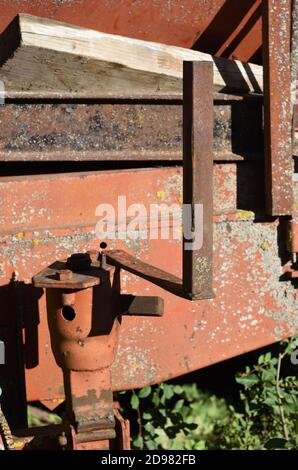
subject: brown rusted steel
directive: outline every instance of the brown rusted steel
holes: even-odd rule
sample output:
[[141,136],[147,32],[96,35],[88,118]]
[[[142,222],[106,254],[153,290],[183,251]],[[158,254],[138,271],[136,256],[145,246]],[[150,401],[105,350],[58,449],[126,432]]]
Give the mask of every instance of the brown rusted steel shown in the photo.
[[[48,299],[49,326],[52,339],[52,345],[57,363],[62,368],[66,368],[70,370],[95,370],[110,366],[113,360],[117,335],[119,326],[116,320],[110,305],[112,293],[108,284],[91,289],[85,289],[75,292],[73,303],[70,304],[65,298],[69,294],[73,300],[72,291],[67,295],[65,290],[53,289],[47,291]],[[103,335],[102,330],[107,333]],[[102,302],[98,299],[103,298]]]
[[15,450],[28,450],[32,449],[36,450],[40,449],[67,450],[71,450],[88,447],[95,448],[102,448],[102,443],[108,448],[120,450],[130,450],[130,428],[129,421],[123,418],[119,410],[119,403],[114,401],[113,406],[116,428],[99,429],[77,433],[72,425],[67,423],[61,424],[37,426],[32,428],[18,429],[14,429],[14,433],[11,439],[13,443]]
[[108,263],[119,268],[132,273],[151,282],[176,295],[183,297],[191,298],[188,294],[183,291],[181,279],[156,267],[142,261],[122,250],[110,250],[106,252]]
[[[55,265],[60,265],[60,270],[50,268],[45,270],[34,279],[36,286],[47,288],[47,305],[49,328],[51,336],[51,343],[57,364],[61,367],[63,371],[67,419],[76,430],[76,448],[80,445],[85,449],[90,448],[97,448],[97,441],[101,441],[100,448],[104,447],[109,448],[109,439],[115,438],[115,422],[113,410],[113,398],[110,369],[115,357],[119,326],[119,322],[113,308],[114,303],[113,298],[114,291],[111,284],[112,269],[104,271],[98,267],[97,256],[91,251],[92,260],[89,254],[73,254],[66,262]],[[65,264],[69,269],[63,269]],[[91,264],[94,259],[95,266]]]
[[[0,161],[92,161],[135,160],[182,160],[182,101],[154,102],[150,101],[144,102],[133,101],[127,102],[104,102],[40,103],[32,101],[18,104],[9,102],[4,106],[0,106]],[[262,99],[258,96],[216,95],[214,99],[214,160],[236,160],[256,158],[261,156],[263,150],[262,127]]]
[[298,89],[297,85],[298,65],[298,0],[292,0],[292,13],[291,44],[291,84],[292,118],[292,150],[294,155],[295,149],[295,133],[297,118],[295,111],[295,107],[297,104]]
[[291,215],[293,202],[292,183],[292,124],[291,101],[291,0],[263,0],[263,42],[264,82],[264,123],[265,145],[266,181],[266,194],[267,212],[272,215]]
[[161,297],[143,296],[121,295],[120,298],[122,314],[124,315],[143,316],[154,316],[159,317],[163,316],[164,312],[164,301]]
[[[74,429],[71,439],[62,436],[59,442],[70,448],[87,449],[110,448],[109,440],[116,438],[112,385],[111,380],[111,367],[115,358],[120,323],[118,318],[121,314],[162,316],[164,307],[162,299],[151,297],[138,297],[120,294],[117,280],[112,279],[115,269],[103,262],[104,254],[92,249],[85,253],[75,253],[63,262],[57,262],[34,277],[35,287],[46,288],[48,321],[52,347],[56,362],[61,368],[63,372],[66,407],[66,420],[65,425],[70,424]],[[125,430],[123,422],[119,429],[122,434]],[[118,271],[114,276],[120,276]],[[124,444],[126,438],[122,437]]]
[[[179,296],[193,300],[214,298],[212,285],[213,281],[212,261],[213,257],[213,143],[213,65],[207,62],[184,62],[183,129],[183,209],[184,213],[183,266],[182,281],[174,276],[134,258],[125,252],[116,251],[108,252],[108,259],[113,265],[129,271]],[[201,228],[198,224],[203,224],[202,231],[202,244],[199,239]],[[188,223],[189,236],[186,235],[186,227]],[[202,211],[203,218],[198,217]]]
[[117,443],[117,447],[118,449],[127,450],[131,450],[130,437],[130,423],[128,419],[124,419],[121,414],[118,408],[118,406],[114,411],[116,421]]
[[[184,221],[188,222],[188,229],[189,235],[186,239],[184,225],[183,256],[183,288],[193,299],[210,298],[214,296],[212,287],[213,283],[213,196],[213,100],[212,95],[213,65],[208,63],[184,62],[184,69],[183,159],[183,201]],[[201,220],[198,216],[202,213]],[[202,229],[202,241],[200,235]],[[186,221],[187,217],[192,219]],[[203,223],[203,227],[198,226]],[[186,209],[190,210],[185,213]]]
[[287,248],[290,253],[298,253],[298,224],[296,221],[292,220],[287,222],[288,236],[287,244]]
[[[59,425],[47,425],[42,427],[31,428],[26,430],[20,430],[13,436],[14,450],[42,450],[46,449],[57,450],[79,450],[78,447],[83,443],[82,449],[88,449],[89,446],[92,449],[102,449],[102,444],[103,442],[108,450],[111,440],[115,440],[117,437],[117,444],[119,441],[115,429],[105,429],[94,431],[76,433],[73,428]],[[116,449],[119,450],[130,450],[117,445]]]
[[[113,396],[111,388],[110,373],[109,368],[104,368],[97,371],[70,371],[66,378],[65,383],[66,405],[67,406],[68,418],[73,417],[71,422],[74,426],[77,433],[102,430],[114,430],[115,424],[113,405]],[[100,350],[93,353],[100,356]]]
[[91,432],[82,433],[82,432],[76,435],[76,440],[77,444],[93,442],[100,441],[104,441],[114,439],[116,438],[116,431],[113,429],[108,429],[106,430],[99,430]]
[[[44,104],[29,103],[21,105],[8,103],[0,108],[0,118],[2,122],[0,129],[0,159],[8,161],[44,161],[71,160],[83,161],[98,160],[110,161],[117,160],[153,160],[157,159],[178,160],[182,158],[181,140],[182,124],[182,108],[180,104],[158,104],[111,103],[86,103]],[[43,120],[39,119],[42,112]]]
[[67,262],[56,262],[35,276],[34,283],[36,287],[51,288],[60,287],[58,288],[75,289],[82,289],[99,285],[106,281],[108,277],[108,273],[99,271],[96,266],[92,266],[83,274],[79,272],[74,273],[67,268],[66,270]]

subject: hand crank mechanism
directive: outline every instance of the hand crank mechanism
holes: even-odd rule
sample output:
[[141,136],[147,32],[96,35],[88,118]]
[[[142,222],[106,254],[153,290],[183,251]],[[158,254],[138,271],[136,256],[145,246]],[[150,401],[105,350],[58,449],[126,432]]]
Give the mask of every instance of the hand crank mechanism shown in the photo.
[[[176,295],[190,300],[209,299],[213,297],[212,281],[213,215],[213,64],[209,62],[185,62],[184,67],[183,94],[183,199],[184,215],[188,214],[191,219],[191,235],[183,238],[183,273],[182,280],[149,264],[144,263],[123,251],[109,250],[104,253],[95,251],[73,255],[65,261],[57,261],[34,277],[34,286],[46,289],[48,321],[53,352],[57,363],[63,371],[66,402],[65,435],[59,441],[63,448],[109,448],[109,441],[117,437],[117,414],[114,410],[110,369],[114,361],[122,315],[163,316],[164,303],[162,298],[126,295],[120,294],[120,271],[125,270],[151,282]],[[202,243],[197,244],[195,239],[198,220],[198,205],[203,211]],[[122,442],[124,442],[124,428],[122,424]]]

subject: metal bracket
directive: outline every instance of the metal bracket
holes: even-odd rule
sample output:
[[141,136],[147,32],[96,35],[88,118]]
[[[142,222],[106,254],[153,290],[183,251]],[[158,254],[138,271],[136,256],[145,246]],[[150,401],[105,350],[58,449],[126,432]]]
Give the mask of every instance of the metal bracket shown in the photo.
[[[173,275],[141,261],[121,250],[111,250],[106,252],[108,263],[130,272],[151,282],[176,295],[190,300],[209,299],[214,297],[213,287],[213,191],[213,64],[209,62],[184,62],[183,77],[183,214],[189,207],[191,216],[191,231],[194,237],[190,240],[186,239],[184,230],[183,249],[183,269],[182,280]],[[197,237],[202,228],[202,244],[196,247]],[[198,220],[198,207],[202,208],[202,220]],[[201,222],[202,227],[198,227]]]
[[[158,268],[143,262],[121,250],[110,250],[105,252],[106,257],[109,264],[128,271],[151,282],[176,295],[191,300],[209,299],[214,298],[213,285],[213,119],[213,64],[209,62],[184,62],[183,77],[183,216],[188,212],[191,238],[186,238],[184,229],[182,244],[183,267],[182,280],[177,277]],[[97,271],[98,261],[95,253],[92,266],[86,265],[84,275],[67,273],[69,266],[59,262],[54,264],[33,279],[37,287],[54,288],[58,282],[59,286],[69,288],[83,288],[101,284],[104,280],[104,272]],[[76,262],[82,263],[78,254],[73,256],[72,260],[74,269]]]
[[[103,286],[110,282],[110,276],[115,269],[104,262],[104,268],[101,267],[101,257],[106,255],[94,250],[92,252],[73,254],[68,260],[62,261],[57,261],[33,277],[34,287],[50,289],[63,289],[70,292],[85,289],[92,288],[96,286]],[[121,315],[147,316],[162,316],[164,311],[164,302],[162,298],[155,296],[143,296],[125,295],[114,292],[117,296],[118,314]],[[132,257],[134,263],[137,260]],[[1,348],[0,350],[0,360],[1,358]]]
[[266,201],[267,213],[274,216],[289,215],[293,213],[293,190],[292,179],[293,173],[292,150],[292,125],[291,82],[291,22],[292,0],[263,0],[263,52],[264,74],[264,124],[265,146]]
[[109,441],[117,437],[115,429],[116,423],[113,405],[113,396],[110,369],[114,361],[120,328],[120,316],[125,315],[162,316],[164,309],[163,299],[156,297],[141,297],[130,295],[122,295],[117,281],[120,271],[106,263],[105,255],[95,251],[81,254],[75,254],[66,260],[53,263],[33,278],[34,286],[46,289],[48,321],[51,339],[51,344],[56,361],[63,371],[66,407],[65,425],[67,429],[72,429],[71,435],[61,435],[61,446],[65,442],[73,448],[88,449],[109,448]]

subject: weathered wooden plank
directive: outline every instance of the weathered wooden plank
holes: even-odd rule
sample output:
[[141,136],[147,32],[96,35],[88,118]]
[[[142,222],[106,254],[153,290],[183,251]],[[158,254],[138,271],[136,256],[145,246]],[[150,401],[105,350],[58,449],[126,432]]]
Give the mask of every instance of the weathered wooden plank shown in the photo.
[[262,67],[230,60],[214,58],[207,54],[182,48],[103,33],[25,14],[19,14],[0,37],[0,79],[5,82],[7,96],[17,96],[21,91],[24,95],[51,92],[58,96],[64,92],[70,92],[79,96],[88,93],[92,96],[133,96],[153,94],[162,96],[169,95],[173,96],[182,94],[183,61],[208,61],[214,63],[214,85],[216,90],[231,89],[253,92],[261,92],[263,85]]

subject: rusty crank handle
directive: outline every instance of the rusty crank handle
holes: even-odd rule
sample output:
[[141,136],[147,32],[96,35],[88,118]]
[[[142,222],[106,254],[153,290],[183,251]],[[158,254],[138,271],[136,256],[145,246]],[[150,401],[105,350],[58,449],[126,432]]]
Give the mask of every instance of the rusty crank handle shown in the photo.
[[[182,280],[175,276],[139,260],[122,250],[112,250],[105,252],[108,263],[130,272],[149,281],[178,296],[191,300],[209,299],[214,298],[213,285],[213,127],[214,123],[213,108],[213,64],[209,62],[184,62],[183,71],[183,238],[182,243],[183,269]],[[185,219],[188,219],[188,230],[189,234],[186,238]]]

